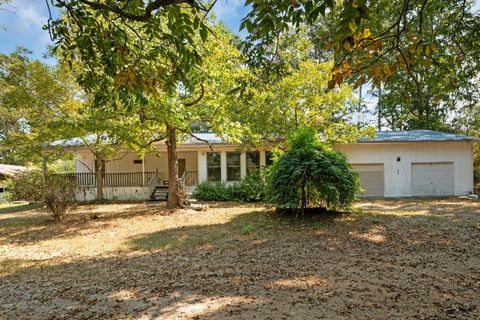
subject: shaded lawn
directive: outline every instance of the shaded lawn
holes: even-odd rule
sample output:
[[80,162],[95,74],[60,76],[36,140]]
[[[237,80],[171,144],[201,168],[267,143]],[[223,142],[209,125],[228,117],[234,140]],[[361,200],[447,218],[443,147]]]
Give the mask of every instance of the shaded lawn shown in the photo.
[[38,207],[34,204],[29,204],[28,202],[24,201],[16,201],[14,202],[0,202],[0,214],[6,213],[10,213],[19,212],[30,210]]
[[[291,319],[350,319],[354,318],[377,319],[480,319],[480,202],[445,199],[441,200],[401,200],[360,202],[353,214],[324,214],[297,219],[278,216],[262,206],[215,203],[205,212],[183,210],[176,212],[167,211],[159,204],[80,205],[66,224],[53,225],[48,217],[34,210],[0,215],[0,318],[39,319],[64,318],[217,319],[230,318]],[[96,212],[101,216],[96,221],[87,218]]]

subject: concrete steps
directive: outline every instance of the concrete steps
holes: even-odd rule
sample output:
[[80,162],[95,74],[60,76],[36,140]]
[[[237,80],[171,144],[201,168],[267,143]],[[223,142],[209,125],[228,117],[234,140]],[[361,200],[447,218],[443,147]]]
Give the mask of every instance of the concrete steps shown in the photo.
[[153,192],[152,191],[151,200],[154,201],[167,201],[168,199],[168,186],[156,186]]

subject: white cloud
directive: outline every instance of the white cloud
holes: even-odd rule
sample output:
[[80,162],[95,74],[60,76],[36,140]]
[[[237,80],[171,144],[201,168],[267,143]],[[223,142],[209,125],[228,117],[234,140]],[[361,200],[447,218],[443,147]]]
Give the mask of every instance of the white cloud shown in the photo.
[[48,14],[46,5],[44,1],[34,0],[12,0],[5,11],[0,11],[0,20],[5,29],[0,31],[0,51],[7,53],[13,51],[18,46],[22,46],[32,50],[37,58],[41,58],[41,55],[46,52],[47,46],[52,43],[47,30],[42,30],[43,25],[48,21]]
[[242,18],[240,15],[241,11],[244,7],[244,0],[219,0],[215,5],[213,10],[218,19],[223,21],[227,21],[231,19]]

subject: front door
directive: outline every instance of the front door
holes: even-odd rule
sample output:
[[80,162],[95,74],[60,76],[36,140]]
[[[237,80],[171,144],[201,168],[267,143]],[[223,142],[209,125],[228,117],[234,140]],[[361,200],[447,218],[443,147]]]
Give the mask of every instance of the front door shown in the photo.
[[178,159],[178,174],[179,178],[182,177],[186,170],[186,159]]

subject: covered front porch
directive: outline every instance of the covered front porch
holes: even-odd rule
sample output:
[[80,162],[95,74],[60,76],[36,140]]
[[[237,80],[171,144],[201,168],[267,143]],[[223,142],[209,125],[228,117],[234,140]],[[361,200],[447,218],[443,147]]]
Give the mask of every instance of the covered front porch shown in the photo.
[[[186,187],[187,192],[192,192],[197,185],[204,181],[216,181],[226,183],[233,183],[242,179],[252,170],[260,170],[270,162],[270,153],[263,150],[243,151],[234,146],[217,146],[211,149],[207,146],[199,146],[187,148],[180,147],[177,154],[179,177],[181,184]],[[156,154],[146,154],[142,159],[134,152],[126,151],[121,152],[112,160],[105,163],[105,173],[103,177],[104,193],[105,199],[116,200],[145,200],[152,199],[163,200],[169,183],[168,178],[168,160],[165,152],[160,152]],[[75,173],[64,174],[69,178],[74,180],[78,188],[77,199],[81,201],[93,201],[96,197],[96,181],[94,171],[94,159],[92,153],[85,150],[77,153],[77,158],[75,162]]]

